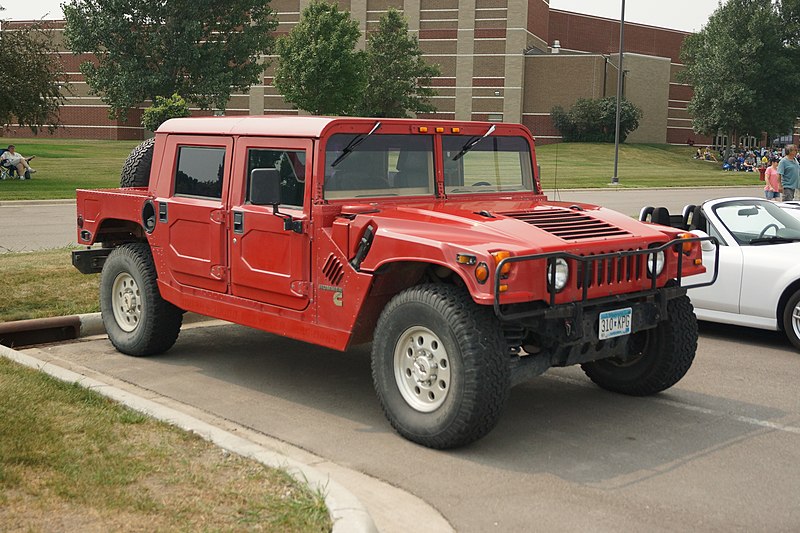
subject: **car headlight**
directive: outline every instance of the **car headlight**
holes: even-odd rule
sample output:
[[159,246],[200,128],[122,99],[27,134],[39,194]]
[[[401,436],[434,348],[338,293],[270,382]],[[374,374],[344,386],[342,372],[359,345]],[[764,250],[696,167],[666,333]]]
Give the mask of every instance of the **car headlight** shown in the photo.
[[663,251],[660,251],[655,254],[648,254],[648,271],[652,276],[654,272],[656,277],[661,274],[663,270],[665,262],[665,255]]
[[565,259],[561,258],[557,258],[554,262],[549,262],[547,275],[548,285],[552,286],[557,291],[561,291],[566,286],[569,276],[569,268]]

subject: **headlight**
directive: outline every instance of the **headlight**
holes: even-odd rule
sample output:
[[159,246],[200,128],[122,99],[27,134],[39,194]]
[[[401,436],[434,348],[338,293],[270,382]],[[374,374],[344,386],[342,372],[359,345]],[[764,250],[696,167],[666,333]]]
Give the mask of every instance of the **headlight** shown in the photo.
[[648,254],[648,272],[652,275],[655,270],[655,277],[661,274],[664,267],[665,261],[665,255],[663,251],[660,251],[655,254]]
[[549,262],[547,275],[548,285],[552,286],[556,291],[560,291],[565,287],[569,277],[569,268],[565,259],[561,258],[557,258],[554,262]]

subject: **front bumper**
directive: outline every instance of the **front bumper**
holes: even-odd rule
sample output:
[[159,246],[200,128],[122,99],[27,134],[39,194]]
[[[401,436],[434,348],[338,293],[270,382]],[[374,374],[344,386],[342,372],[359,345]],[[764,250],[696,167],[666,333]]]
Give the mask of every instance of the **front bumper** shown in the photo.
[[[696,237],[688,239],[676,239],[657,247],[640,250],[632,250],[585,256],[576,255],[568,252],[555,252],[509,257],[499,262],[496,269],[494,279],[494,310],[500,321],[513,322],[531,318],[571,318],[581,322],[588,309],[593,308],[607,310],[642,301],[655,301],[662,316],[666,316],[666,302],[670,299],[684,294],[687,289],[711,285],[716,281],[718,273],[719,251],[717,240],[712,237]],[[656,276],[647,275],[646,288],[631,290],[621,283],[619,294],[597,298],[590,298],[589,291],[596,276],[612,278],[613,268],[607,265],[637,262],[646,264],[651,256],[655,262],[656,255],[688,242],[703,242],[706,241],[715,244],[714,270],[710,281],[701,283],[685,284],[683,277],[683,260],[678,253],[677,274],[674,280],[665,280],[663,274]],[[548,272],[559,257],[577,266],[576,271],[581,273],[581,296],[579,300],[566,303],[556,304],[556,297],[558,293],[552,285],[548,284],[548,301],[501,305],[501,271],[505,264],[527,261],[545,261],[544,272]],[[662,287],[657,285],[662,279]],[[634,282],[641,285],[640,279]]]

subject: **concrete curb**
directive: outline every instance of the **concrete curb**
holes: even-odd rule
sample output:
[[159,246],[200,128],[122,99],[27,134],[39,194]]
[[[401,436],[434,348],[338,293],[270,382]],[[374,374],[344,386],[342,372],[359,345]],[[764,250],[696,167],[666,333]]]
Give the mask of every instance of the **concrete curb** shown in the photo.
[[[312,467],[266,448],[256,443],[211,425],[189,415],[107,384],[0,345],[0,355],[25,366],[44,372],[53,377],[69,383],[76,383],[133,409],[196,434],[224,449],[259,462],[267,466],[284,469],[298,481],[323,494],[333,522],[333,533],[377,533],[377,528],[365,507],[349,490]],[[96,327],[96,314],[87,315],[87,330]]]

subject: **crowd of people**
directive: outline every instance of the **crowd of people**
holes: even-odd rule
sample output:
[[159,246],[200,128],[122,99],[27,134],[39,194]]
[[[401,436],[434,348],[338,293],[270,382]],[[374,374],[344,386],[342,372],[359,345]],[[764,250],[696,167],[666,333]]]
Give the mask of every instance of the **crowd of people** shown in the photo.
[[707,147],[705,149],[697,148],[693,158],[713,162],[722,162],[722,169],[728,171],[754,172],[759,171],[763,173],[765,197],[770,200],[781,201],[793,201],[800,186],[800,162],[798,162],[798,150],[796,146],[791,144],[781,148],[746,148],[741,145],[732,145],[718,150]]

